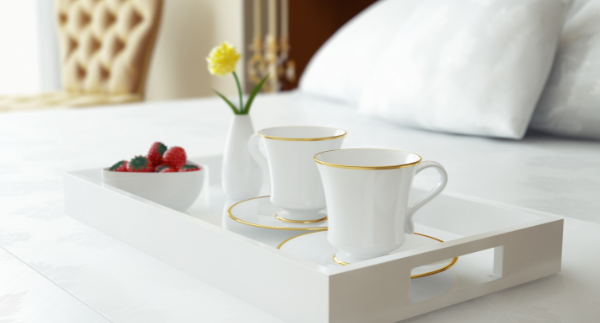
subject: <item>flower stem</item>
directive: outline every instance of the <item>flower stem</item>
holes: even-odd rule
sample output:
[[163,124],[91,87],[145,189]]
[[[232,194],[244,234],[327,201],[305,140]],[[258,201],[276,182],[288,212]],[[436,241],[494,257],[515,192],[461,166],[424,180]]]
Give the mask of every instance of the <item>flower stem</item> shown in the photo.
[[235,71],[232,72],[232,73],[235,79],[237,85],[239,97],[239,110],[240,114],[246,114],[248,113],[244,111],[243,99],[241,86],[237,75]]
[[248,114],[254,99],[255,99],[256,96],[261,89],[265,82],[269,77],[268,73],[253,90],[249,96],[248,100],[246,104],[245,110],[246,114]]

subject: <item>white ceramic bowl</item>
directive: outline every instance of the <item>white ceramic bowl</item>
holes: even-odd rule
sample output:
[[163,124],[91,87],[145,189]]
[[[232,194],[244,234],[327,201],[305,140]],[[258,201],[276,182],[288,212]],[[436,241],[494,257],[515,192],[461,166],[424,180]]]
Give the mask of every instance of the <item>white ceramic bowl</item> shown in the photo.
[[201,168],[199,171],[168,173],[148,173],[126,172],[119,172],[109,171],[108,168],[103,169],[102,174],[104,183],[171,208],[182,211],[186,210],[193,204],[200,194],[204,182],[205,170],[203,166],[197,165]]

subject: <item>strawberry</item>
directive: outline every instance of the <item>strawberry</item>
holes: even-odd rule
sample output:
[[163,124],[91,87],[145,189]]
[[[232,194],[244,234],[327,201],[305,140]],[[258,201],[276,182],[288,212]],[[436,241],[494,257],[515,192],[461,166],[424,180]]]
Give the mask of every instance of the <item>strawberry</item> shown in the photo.
[[176,169],[178,169],[186,164],[187,160],[187,157],[184,149],[180,147],[175,146],[168,149],[163,156],[163,161],[165,165],[170,166]]
[[143,156],[137,156],[135,157],[129,161],[128,166],[128,171],[131,172],[153,172],[154,168],[152,163],[147,157]]
[[148,153],[148,159],[156,166],[163,164],[163,156],[167,149],[167,146],[160,142],[155,142],[151,147]]
[[124,160],[123,160],[116,163],[108,169],[111,171],[120,172],[127,172],[128,170],[128,162]]
[[168,167],[169,166],[167,166],[163,164],[164,165],[159,165],[155,167],[155,172],[157,172],[157,173],[164,169]]
[[183,166],[179,169],[179,172],[183,172],[198,171],[200,170],[200,167],[196,165],[191,164],[187,164]]
[[166,166],[167,167],[163,167],[160,171],[160,173],[166,173],[173,172],[177,172],[177,169],[176,169],[172,167]]

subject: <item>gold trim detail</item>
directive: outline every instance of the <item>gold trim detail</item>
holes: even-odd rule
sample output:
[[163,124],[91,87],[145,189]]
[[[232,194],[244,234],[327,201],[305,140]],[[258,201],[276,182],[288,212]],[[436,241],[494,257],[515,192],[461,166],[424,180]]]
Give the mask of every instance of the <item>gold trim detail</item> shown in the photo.
[[[447,270],[454,266],[458,262],[459,257],[455,257],[445,266],[435,270],[421,274],[411,275],[411,279],[420,278],[437,274]],[[289,238],[285,240],[277,246],[277,249],[281,249],[284,244],[291,240],[305,235],[319,232],[308,232]],[[332,259],[336,263],[343,266],[349,265],[349,263],[344,262],[340,260],[334,255]],[[443,240],[423,234],[417,233],[413,234],[418,235],[428,238],[441,242],[445,242]],[[326,229],[321,231],[327,231]]]
[[411,275],[411,279],[420,278],[437,274],[445,271],[449,269],[455,265],[459,258],[460,257],[456,257],[452,259],[452,260],[449,264],[439,269],[424,273],[415,275]]
[[345,266],[350,264],[345,262],[344,262],[338,259],[334,253],[333,260],[334,262],[340,265]]
[[[288,128],[286,127],[271,127],[273,128],[268,128],[260,130],[258,133],[262,138],[275,140],[286,141],[318,141],[331,140],[341,138],[347,135],[346,131],[342,129],[329,127],[321,127],[322,128],[336,129],[339,130],[343,131],[343,134],[335,136],[324,137],[302,138],[292,138],[282,137],[270,136],[262,134],[261,131],[265,130],[281,128]],[[301,126],[289,126],[292,127],[303,127]],[[316,127],[320,127],[321,126],[314,126]]]
[[[382,170],[397,169],[406,168],[418,165],[422,161],[422,157],[419,155],[414,153],[398,150],[390,149],[368,148],[347,148],[343,149],[337,149],[320,152],[314,155],[313,158],[315,162],[322,165],[336,168],[358,170]],[[317,155],[333,151],[342,150],[349,150],[351,149],[366,149],[389,150],[403,152],[412,154],[417,156],[420,158],[415,162],[405,164],[384,166],[367,166],[347,165],[331,163],[326,162],[321,160],[317,158]]]
[[227,213],[230,218],[236,222],[251,226],[268,229],[280,230],[297,231],[325,231],[329,228],[325,227],[308,227],[310,228],[300,227],[296,228],[290,227],[286,227],[270,226],[253,223],[242,220],[234,216],[231,211],[233,208],[239,204],[250,201],[255,199],[271,197],[269,196],[260,196],[262,197],[257,197],[241,201],[234,204],[227,210]]
[[299,221],[301,220],[292,220],[283,218],[276,214],[275,217],[276,219],[284,222],[293,223],[305,224],[321,222],[327,220],[328,218],[326,215],[324,218],[313,220]]
[[281,249],[282,246],[286,243],[293,239],[298,238],[298,237],[306,235],[320,232],[324,231],[328,231],[327,229],[319,231],[313,232],[311,232],[305,233],[291,237],[287,239],[280,243],[277,247],[277,249]]

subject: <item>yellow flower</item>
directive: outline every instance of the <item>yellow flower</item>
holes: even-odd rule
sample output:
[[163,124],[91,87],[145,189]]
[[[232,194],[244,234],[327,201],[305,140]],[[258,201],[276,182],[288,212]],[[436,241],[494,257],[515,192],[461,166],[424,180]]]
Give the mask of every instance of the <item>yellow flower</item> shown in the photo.
[[226,42],[223,42],[218,46],[212,49],[212,50],[207,58],[208,68],[211,74],[219,76],[223,76],[232,72],[235,70],[235,66],[241,56],[241,54],[237,52],[235,47]]

